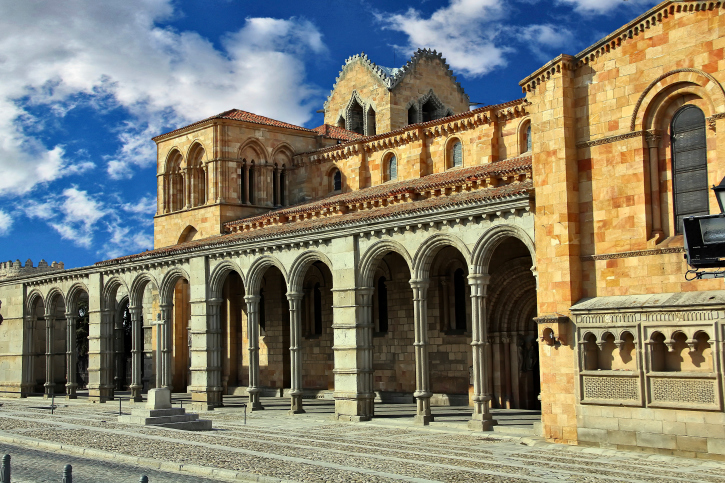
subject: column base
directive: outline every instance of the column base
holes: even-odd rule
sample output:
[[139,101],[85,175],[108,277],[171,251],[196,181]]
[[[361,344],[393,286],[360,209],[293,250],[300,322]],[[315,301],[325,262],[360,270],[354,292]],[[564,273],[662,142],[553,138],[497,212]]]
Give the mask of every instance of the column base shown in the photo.
[[103,403],[114,400],[114,387],[109,385],[103,385],[89,388],[89,394],[88,401],[94,403]]
[[497,421],[490,419],[482,420],[472,419],[467,422],[468,428],[474,431],[492,431],[494,426],[498,424]]
[[249,393],[248,411],[250,412],[263,410],[264,408],[261,403],[259,394],[258,389],[254,391]]
[[419,414],[414,417],[414,424],[419,425],[428,425],[432,422],[434,421],[434,417],[431,415]]
[[290,399],[291,407],[289,413],[290,415],[299,414],[303,414],[306,412],[303,408],[303,402],[301,394],[290,395]]
[[132,385],[130,386],[131,394],[131,400],[135,402],[141,402],[143,401],[142,392],[143,386],[141,385]]

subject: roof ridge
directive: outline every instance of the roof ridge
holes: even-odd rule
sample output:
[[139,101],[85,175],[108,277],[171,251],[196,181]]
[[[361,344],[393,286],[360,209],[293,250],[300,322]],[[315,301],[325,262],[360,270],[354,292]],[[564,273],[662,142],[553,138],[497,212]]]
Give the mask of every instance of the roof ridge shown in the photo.
[[440,60],[448,75],[453,81],[462,95],[468,97],[460,83],[447,63],[441,52],[438,52],[434,49],[424,49],[418,48],[406,63],[401,67],[393,67],[394,72],[392,76],[386,72],[387,68],[375,63],[363,52],[347,58],[336,78],[331,91],[322,107],[327,108],[335,89],[348,66],[353,63],[358,61],[363,63],[367,67],[376,75],[384,86],[391,92],[423,58],[436,58]]

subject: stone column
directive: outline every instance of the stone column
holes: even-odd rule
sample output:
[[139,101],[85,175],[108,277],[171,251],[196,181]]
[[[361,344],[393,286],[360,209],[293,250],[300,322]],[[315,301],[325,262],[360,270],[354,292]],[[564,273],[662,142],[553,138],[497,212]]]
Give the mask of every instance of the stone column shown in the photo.
[[191,170],[187,168],[185,172],[182,171],[183,194],[183,205],[184,209],[188,209],[192,206],[191,197]]
[[652,238],[660,238],[664,236],[662,228],[662,223],[660,203],[660,186],[659,163],[659,157],[658,148],[661,137],[656,130],[646,134],[646,139],[649,150],[649,160],[651,203],[651,214]]
[[142,311],[142,307],[129,307],[132,329],[132,377],[130,389],[133,401],[138,402],[142,402],[142,397],[143,383],[142,378],[143,356],[143,331],[141,317]]
[[335,419],[359,422],[371,420],[374,413],[374,396],[372,378],[372,339],[373,335],[372,304],[373,288],[368,287],[357,289],[333,289],[334,370],[335,378]]
[[250,185],[249,181],[250,171],[250,165],[245,163],[244,168],[245,173],[244,178],[245,187],[244,188],[244,203],[248,205],[250,204]]
[[53,379],[53,368],[52,355],[54,330],[53,326],[55,321],[54,317],[50,314],[45,314],[46,344],[45,353],[46,361],[44,391],[44,397],[49,398],[53,396],[55,387]]
[[274,193],[274,205],[277,206],[281,205],[281,190],[282,188],[280,182],[280,178],[281,170],[279,169],[275,169],[274,172],[273,176],[275,176],[275,181],[277,188],[276,193]]
[[410,284],[413,290],[415,339],[414,343],[416,359],[416,390],[414,394],[417,405],[417,413],[415,417],[416,424],[428,425],[433,419],[430,407],[430,399],[432,395],[430,388],[430,382],[428,348],[427,290],[429,285],[428,280],[411,280]]
[[[162,325],[157,326],[157,338],[161,337],[160,356],[157,352],[157,388],[165,388],[173,392],[172,376],[173,377],[172,355],[173,343],[173,332],[172,328],[174,323],[173,304],[165,304],[160,306]],[[157,348],[159,347],[157,342]]]
[[511,340],[508,334],[503,334],[501,340],[501,352],[503,368],[503,377],[502,386],[503,402],[502,406],[507,409],[511,409],[512,392],[511,385],[512,375],[511,377],[510,355],[510,351],[509,351]]
[[249,395],[249,409],[252,411],[264,409],[260,401],[259,372],[259,304],[261,297],[257,295],[249,295],[244,297],[247,305],[248,321],[249,365],[249,383],[247,391]]
[[303,404],[302,363],[300,346],[302,337],[301,318],[302,302],[304,295],[303,293],[287,293],[287,298],[289,302],[290,318],[290,345],[291,377],[291,390],[290,392],[291,404],[290,414],[297,414],[304,413]]
[[[222,362],[222,338],[221,307],[224,300],[220,298],[205,300],[206,286],[202,286],[198,283],[193,283],[191,287],[192,292],[191,311],[191,334],[192,340],[190,353],[191,363],[191,373],[190,390],[194,408],[198,410],[209,410],[223,405]],[[192,259],[191,263],[199,265],[198,274],[201,270],[205,259],[201,258]]]
[[519,377],[520,366],[519,363],[519,340],[521,336],[515,333],[512,333],[510,341],[510,356],[511,380],[512,394],[511,392],[512,407],[521,408],[520,386]]
[[[124,343],[123,320],[123,317],[114,317],[114,385],[116,391],[123,391],[124,379],[122,376],[124,369],[125,362],[124,357]],[[119,315],[117,311],[115,315]]]
[[499,408],[503,408],[503,392],[502,369],[501,364],[503,357],[501,351],[501,337],[499,333],[495,333],[492,337],[492,344],[490,349],[493,354],[493,372],[491,375],[493,382],[493,391],[491,395],[494,401],[494,405]]
[[27,397],[29,393],[35,392],[35,379],[34,372],[36,352],[35,351],[35,326],[37,322],[35,315],[26,315],[24,319],[24,334],[23,347],[24,347],[22,360],[23,368],[23,380],[22,380],[20,397]]
[[489,358],[488,327],[486,301],[486,292],[491,277],[487,274],[472,274],[468,276],[471,289],[472,314],[472,336],[474,393],[473,397],[474,407],[472,418],[468,424],[469,428],[481,431],[490,431],[495,423],[489,410],[491,396],[487,393],[490,379],[489,366]]
[[72,313],[66,313],[66,319],[67,323],[66,336],[66,395],[68,399],[76,399],[77,397],[76,391],[78,386],[76,378],[77,360],[76,327],[77,315]]

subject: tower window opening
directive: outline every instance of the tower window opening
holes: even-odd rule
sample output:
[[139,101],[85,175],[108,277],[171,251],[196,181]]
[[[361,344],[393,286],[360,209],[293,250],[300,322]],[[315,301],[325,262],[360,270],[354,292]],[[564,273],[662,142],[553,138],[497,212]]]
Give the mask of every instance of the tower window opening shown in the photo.
[[364,135],[364,118],[363,107],[355,100],[349,111],[348,118],[348,130],[355,132],[359,134]]
[[340,170],[335,170],[333,177],[333,190],[336,191],[340,191],[342,186],[341,174]]

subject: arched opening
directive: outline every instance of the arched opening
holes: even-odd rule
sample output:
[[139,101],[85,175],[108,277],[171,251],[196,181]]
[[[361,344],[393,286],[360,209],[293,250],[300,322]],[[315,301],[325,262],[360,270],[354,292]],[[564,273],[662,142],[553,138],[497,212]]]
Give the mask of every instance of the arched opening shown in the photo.
[[366,133],[368,135],[376,135],[376,114],[374,110],[371,105],[368,109],[367,113],[366,126],[367,124]]
[[190,288],[188,280],[182,277],[176,281],[173,291],[173,307],[171,313],[172,318],[169,326],[172,331],[172,361],[171,388],[172,392],[188,393],[187,387],[191,381],[191,359],[190,355],[191,345],[191,321]]
[[26,323],[26,329],[27,339],[26,348],[28,355],[28,359],[26,381],[27,392],[40,393],[44,392],[44,386],[46,374],[46,334],[45,305],[41,297],[37,296],[32,302]]
[[419,115],[418,109],[416,104],[414,104],[409,107],[407,114],[408,116],[408,125],[410,125],[418,123]]
[[194,226],[188,225],[182,232],[179,238],[177,243],[182,243],[192,241],[196,236],[198,232]]
[[364,113],[362,105],[356,100],[358,99],[353,99],[352,103],[348,110],[348,120],[347,118],[348,125],[347,129],[357,133],[363,135],[365,134],[364,129]]
[[284,388],[290,388],[290,324],[289,303],[286,296],[287,292],[286,280],[281,271],[276,266],[271,266],[265,272],[262,278],[260,287],[259,314],[259,380],[262,396],[282,396]]
[[332,182],[331,185],[332,191],[341,191],[342,185],[342,177],[341,173],[339,169],[334,169],[331,174],[331,178]]
[[114,329],[114,351],[115,355],[114,372],[114,383],[116,391],[121,391],[129,387],[132,383],[132,356],[133,330],[129,296],[124,296],[118,304],[115,320]]
[[704,113],[697,107],[693,105],[686,105],[675,114],[672,121],[671,132],[672,154],[673,188],[673,200],[676,234],[682,234],[682,219],[689,216],[709,215],[707,163],[706,123]]
[[434,120],[444,116],[439,115],[439,111],[435,102],[431,96],[421,107],[422,122],[426,122]]
[[157,320],[161,314],[159,289],[154,281],[146,275],[142,275],[134,283],[129,294],[130,301],[128,307],[131,326],[131,366],[130,387],[133,399],[138,402],[142,400],[141,394],[156,386],[156,359],[161,356],[156,353],[156,343],[157,331],[152,322]]
[[374,268],[372,310],[372,318],[375,328],[373,332],[373,388],[376,403],[414,403],[413,394],[416,389],[416,374],[414,346],[414,339],[413,292],[410,285],[411,274],[407,261],[397,252],[389,252],[382,257]]
[[220,308],[220,318],[222,333],[222,372],[221,377],[223,390],[223,394],[236,395],[242,395],[245,387],[248,383],[248,372],[249,364],[247,350],[248,344],[247,321],[247,308],[244,298],[246,294],[242,279],[236,271],[229,271],[223,283],[221,293],[222,302]]
[[68,330],[66,318],[66,309],[63,297],[58,293],[50,294],[50,299],[47,303],[45,317],[45,365],[44,392],[47,397],[64,392],[67,374],[67,340]]
[[287,206],[287,199],[286,192],[287,188],[286,181],[286,170],[282,169],[280,176],[280,206]]
[[499,408],[539,409],[540,375],[538,353],[537,327],[534,319],[536,315],[536,281],[531,269],[533,262],[529,251],[525,244],[515,237],[508,237],[500,242],[491,255],[489,268],[490,280],[487,295],[487,308],[488,334],[492,341],[488,355],[490,372],[488,391],[492,394],[492,407]]
[[528,118],[521,123],[519,130],[519,154],[523,154],[531,151],[531,145],[532,141],[531,136],[531,122]]
[[72,336],[75,340],[75,354],[73,358],[75,362],[75,367],[68,367],[67,372],[75,371],[75,378],[72,380],[67,376],[66,384],[76,383],[76,387],[67,389],[66,393],[70,396],[75,389],[87,389],[89,381],[89,335],[90,331],[89,324],[89,298],[87,292],[83,291],[77,295],[74,317],[75,316],[75,327],[68,326],[67,330],[73,330]]
[[450,142],[449,146],[448,159],[448,167],[452,168],[463,167],[463,147],[461,142],[456,138]]
[[311,393],[318,397],[325,396],[331,398],[334,387],[334,376],[333,331],[332,327],[333,317],[332,273],[325,263],[317,261],[308,268],[303,278],[302,287],[304,293],[301,305],[302,316],[301,320],[302,326],[301,355],[302,387],[307,393]]
[[470,377],[470,369],[473,363],[473,354],[471,348],[471,305],[470,288],[467,282],[468,267],[465,259],[459,250],[451,245],[440,249],[434,256],[430,266],[430,283],[427,295],[428,326],[430,386],[432,391],[431,406],[468,406],[472,387]]
[[383,165],[383,182],[391,181],[395,181],[398,175],[397,171],[397,156],[393,153],[389,153],[391,154],[386,155]]
[[247,192],[248,198],[248,204],[254,204],[256,200],[256,195],[254,190],[255,188],[255,182],[256,168],[252,164],[248,170],[248,188]]
[[340,116],[337,121],[336,126],[340,128],[345,129],[346,124],[343,116]]
[[190,150],[187,165],[187,175],[189,178],[189,198],[187,202],[188,206],[195,207],[206,204],[207,198],[207,189],[206,176],[204,164],[204,159],[205,151],[199,144],[195,144],[195,146]]
[[164,180],[165,184],[164,189],[164,206],[165,212],[174,212],[183,209],[185,201],[184,181],[181,169],[181,165],[183,158],[181,154],[178,150],[174,150],[169,156],[167,160],[166,169]]

